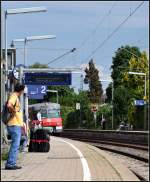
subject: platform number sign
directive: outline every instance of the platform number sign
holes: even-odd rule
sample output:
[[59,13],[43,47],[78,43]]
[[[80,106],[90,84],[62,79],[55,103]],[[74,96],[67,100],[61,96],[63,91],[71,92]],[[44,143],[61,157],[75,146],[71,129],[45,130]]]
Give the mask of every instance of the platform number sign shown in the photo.
[[46,94],[46,89],[47,89],[45,85],[42,85],[41,88],[41,92],[42,94]]
[[28,98],[31,99],[43,99],[44,97],[44,95],[46,95],[47,86],[45,85],[27,85],[28,89]]

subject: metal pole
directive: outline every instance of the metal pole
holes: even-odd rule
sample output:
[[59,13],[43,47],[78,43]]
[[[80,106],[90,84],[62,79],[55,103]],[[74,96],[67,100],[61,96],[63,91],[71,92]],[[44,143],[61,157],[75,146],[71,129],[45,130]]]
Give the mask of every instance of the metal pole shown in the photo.
[[95,126],[96,129],[96,121],[97,119],[96,112],[93,112],[94,116]]
[[26,66],[26,45],[27,41],[25,37],[24,42],[24,66]]
[[[11,67],[12,71],[14,67],[14,56],[15,58],[14,53],[12,50],[12,54]],[[11,88],[10,89],[12,93],[14,90],[14,85],[12,81],[11,83]]]
[[[79,126],[79,130],[81,127],[82,120],[81,117],[81,106],[80,108],[80,117]],[[81,101],[80,99],[80,103],[81,105]]]
[[146,73],[145,76],[145,99],[147,95],[146,90]]
[[83,75],[81,73],[81,77],[79,78],[81,78],[80,83],[80,90],[83,91]]
[[144,130],[146,130],[146,126],[147,118],[146,105],[147,101],[146,103],[146,73],[145,76],[145,81],[144,92],[145,98],[144,111]]
[[[19,71],[20,75],[19,73],[20,79],[20,84],[22,84],[23,72],[23,67],[20,67]],[[20,102],[22,110],[23,112],[24,110],[23,97],[23,93],[20,97]]]
[[114,84],[112,79],[112,131],[114,128],[113,123],[114,125],[114,119],[113,106],[114,94]]
[[[8,69],[7,56],[7,13],[5,10],[4,14],[5,24],[5,83],[6,85],[4,86],[8,86],[7,85],[8,76],[7,78]],[[6,103],[7,97],[7,89],[5,89],[5,96],[4,100]]]
[[58,91],[56,92],[57,94],[57,104],[58,102]]
[[[27,128],[28,129],[29,128],[28,117],[29,113],[28,115],[28,89],[26,85],[25,90],[25,114],[26,122],[25,120]],[[28,136],[28,131],[27,134]]]
[[[25,114],[24,112],[25,116],[25,120],[27,128],[27,130],[29,126],[28,119],[28,89],[26,85],[25,90],[25,97],[23,97],[23,102],[25,103],[24,107],[25,107],[23,111],[25,111]],[[25,37],[24,42],[24,66],[26,66],[26,46],[27,40]],[[28,131],[27,134],[28,136]]]

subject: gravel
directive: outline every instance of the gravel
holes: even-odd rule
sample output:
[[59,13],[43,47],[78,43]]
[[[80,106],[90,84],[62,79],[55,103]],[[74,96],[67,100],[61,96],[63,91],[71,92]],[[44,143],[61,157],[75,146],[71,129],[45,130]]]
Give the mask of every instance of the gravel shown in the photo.
[[114,158],[119,159],[120,162],[124,165],[128,167],[129,169],[134,171],[140,175],[144,178],[147,180],[145,181],[149,181],[149,163],[138,161],[140,160],[133,159],[129,157],[128,157],[118,154],[112,152],[106,151],[108,153],[114,157]]

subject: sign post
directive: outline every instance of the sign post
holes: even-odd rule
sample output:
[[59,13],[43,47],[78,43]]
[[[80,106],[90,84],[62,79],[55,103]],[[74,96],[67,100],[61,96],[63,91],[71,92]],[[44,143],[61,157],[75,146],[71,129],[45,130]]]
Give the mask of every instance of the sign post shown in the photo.
[[78,111],[79,109],[80,115],[80,119],[78,127],[80,130],[81,120],[81,110],[80,103],[76,103],[76,110]]
[[96,125],[97,115],[96,114],[98,109],[96,105],[93,105],[91,111],[92,111],[94,116],[95,127],[96,129]]
[[93,112],[94,114],[95,128],[96,128],[96,122],[97,118],[96,111]]
[[76,110],[80,110],[80,103],[76,103]]

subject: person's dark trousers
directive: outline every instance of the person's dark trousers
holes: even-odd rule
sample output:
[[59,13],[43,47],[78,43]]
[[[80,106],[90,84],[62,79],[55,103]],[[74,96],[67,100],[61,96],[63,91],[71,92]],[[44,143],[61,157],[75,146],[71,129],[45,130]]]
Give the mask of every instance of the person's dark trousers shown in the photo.
[[20,143],[21,137],[21,127],[19,126],[9,126],[7,127],[8,133],[11,137],[11,144],[9,152],[8,157],[6,164],[6,167],[11,167],[16,166],[16,163],[18,155]]

